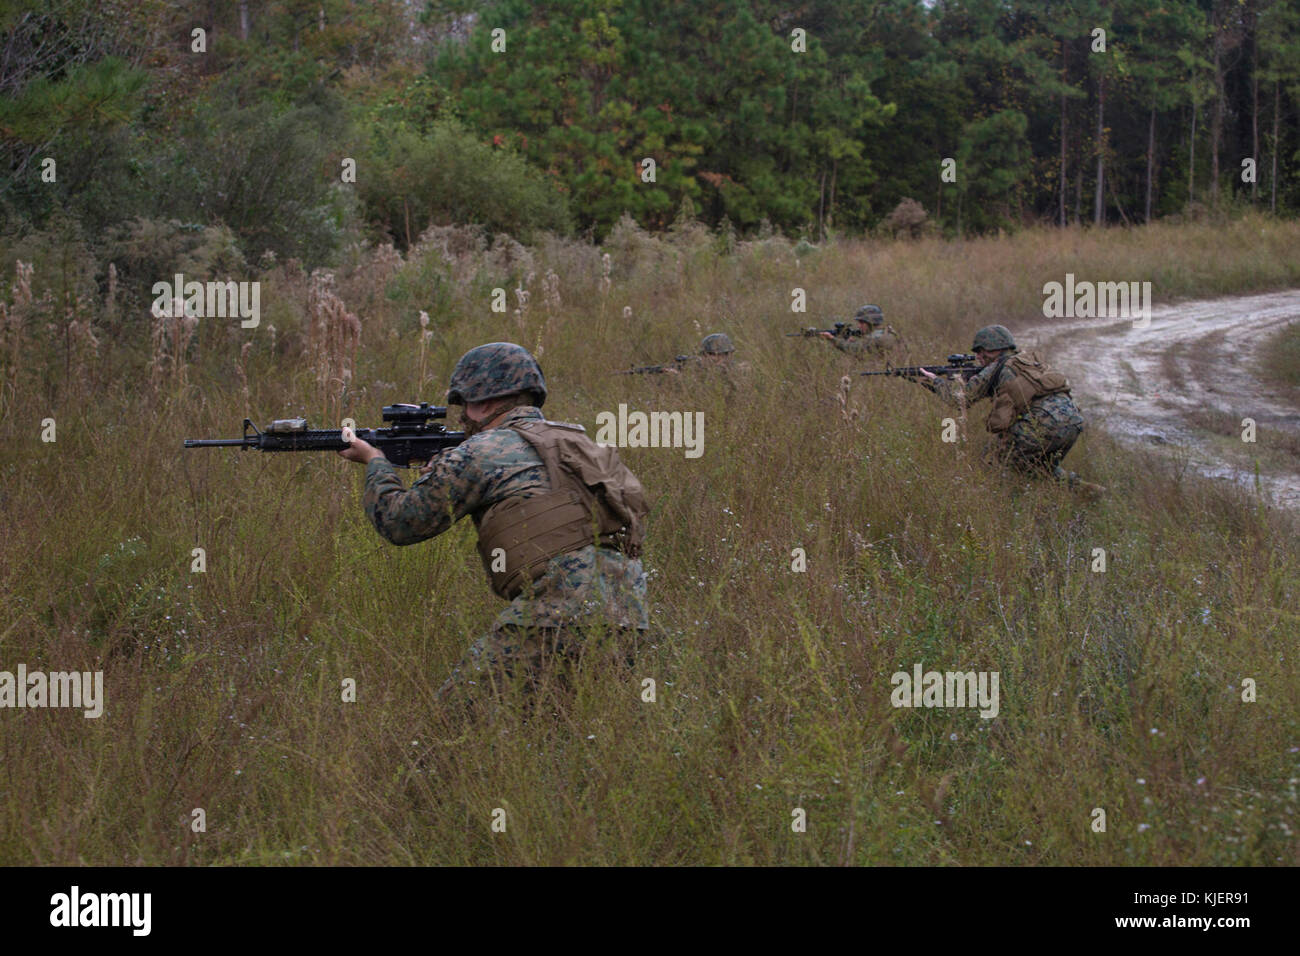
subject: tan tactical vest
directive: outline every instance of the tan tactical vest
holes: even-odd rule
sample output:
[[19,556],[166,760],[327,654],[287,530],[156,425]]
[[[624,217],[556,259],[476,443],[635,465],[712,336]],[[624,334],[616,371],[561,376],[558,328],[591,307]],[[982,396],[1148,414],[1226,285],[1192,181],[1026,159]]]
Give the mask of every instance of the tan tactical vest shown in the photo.
[[1014,421],[1028,410],[1031,402],[1042,396],[1070,391],[1065,375],[1048,368],[1039,359],[1035,352],[1026,355],[1014,354],[1003,360],[1012,366],[1016,373],[1015,377],[999,386],[994,393],[994,406],[987,423],[988,432],[1001,433],[1009,429]]
[[[621,462],[615,448],[599,446],[588,438],[582,426],[536,419],[520,419],[501,426],[511,428],[532,445],[545,465],[551,490],[530,498],[512,498],[497,503],[484,514],[478,526],[478,551],[496,594],[510,601],[544,573],[550,559],[592,544],[619,550],[630,557],[639,557],[644,531],[644,519],[649,510],[640,480]],[[504,550],[504,561],[492,559],[494,549]]]

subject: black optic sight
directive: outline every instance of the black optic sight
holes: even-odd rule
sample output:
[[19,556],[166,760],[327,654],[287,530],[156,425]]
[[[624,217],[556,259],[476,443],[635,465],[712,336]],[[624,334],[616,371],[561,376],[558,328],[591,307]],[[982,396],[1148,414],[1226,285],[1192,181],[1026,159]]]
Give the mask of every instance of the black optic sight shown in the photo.
[[409,403],[384,406],[382,410],[382,421],[409,424],[423,423],[431,419],[441,419],[446,417],[447,411],[446,406],[436,406],[425,402],[417,405]]

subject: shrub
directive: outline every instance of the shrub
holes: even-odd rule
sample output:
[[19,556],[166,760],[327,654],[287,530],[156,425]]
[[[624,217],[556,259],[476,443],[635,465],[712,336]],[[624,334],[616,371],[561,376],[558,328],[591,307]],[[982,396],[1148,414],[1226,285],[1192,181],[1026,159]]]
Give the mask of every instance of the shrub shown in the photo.
[[454,123],[442,122],[424,134],[403,126],[376,126],[365,161],[367,172],[358,185],[367,218],[378,224],[403,249],[410,247],[428,227],[464,223],[478,224],[491,232],[505,232],[528,241],[537,230],[569,231],[567,203],[545,178],[515,153],[485,145]]
[[926,230],[928,223],[928,215],[921,203],[911,198],[904,197],[882,223],[883,229],[892,236],[905,236],[909,238],[919,238]]

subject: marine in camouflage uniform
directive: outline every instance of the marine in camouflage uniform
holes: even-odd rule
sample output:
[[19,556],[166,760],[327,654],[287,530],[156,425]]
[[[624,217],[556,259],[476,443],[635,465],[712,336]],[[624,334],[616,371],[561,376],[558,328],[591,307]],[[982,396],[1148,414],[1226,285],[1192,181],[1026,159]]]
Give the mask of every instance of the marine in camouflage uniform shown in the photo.
[[993,451],[997,459],[1023,473],[1051,476],[1092,496],[1105,490],[1098,485],[1082,481],[1076,473],[1064,469],[1061,463],[1084,429],[1084,419],[1072,399],[1066,378],[1043,364],[1034,353],[1021,354],[1009,330],[997,324],[978,330],[971,348],[985,367],[964,383],[926,373],[927,385],[947,403],[961,408],[987,398],[995,402],[986,427],[998,440]]
[[702,339],[698,361],[698,366],[706,370],[727,373],[747,373],[752,370],[750,363],[734,359],[735,348],[729,336],[724,333],[713,333]]
[[724,333],[714,333],[704,337],[697,355],[678,355],[674,362],[661,365],[638,367],[619,372],[616,374],[660,374],[677,375],[684,371],[731,372],[748,372],[752,367],[746,362],[737,362],[732,359],[735,349],[731,339]]
[[883,311],[877,305],[865,305],[858,310],[854,317],[862,334],[854,337],[833,335],[829,332],[823,332],[822,337],[830,340],[836,349],[854,356],[877,354],[894,349],[901,341],[901,335],[891,326],[884,326]]
[[[547,394],[540,368],[527,350],[509,343],[494,343],[473,349],[462,358],[451,378],[448,403],[465,405],[466,432],[474,432],[459,446],[446,450],[426,466],[421,477],[407,490],[393,466],[380,454],[368,459],[363,501],[366,514],[382,537],[396,545],[409,545],[439,535],[468,514],[480,533],[480,553],[496,593],[511,602],[472,646],[435,695],[442,701],[455,691],[519,672],[532,675],[551,656],[572,657],[582,650],[588,634],[647,630],[646,576],[639,558],[639,522],[645,517],[640,485],[611,449],[598,448],[579,426],[547,422],[539,409]],[[526,501],[551,509],[552,467],[560,485],[575,481],[568,458],[561,468],[544,460],[542,450],[524,435],[556,435],[565,454],[575,449],[589,470],[601,465],[616,488],[599,487],[597,512],[608,496],[626,496],[638,533],[634,548],[619,543],[620,534],[594,536],[591,510],[581,510],[577,538],[587,541],[553,555],[528,532],[540,530],[544,513],[536,512],[487,543],[487,515],[517,513]],[[511,569],[520,579],[492,571],[493,562],[501,556],[521,569],[527,562],[517,556],[536,543],[527,571]],[[468,414],[489,403],[488,419],[475,421]],[[484,545],[500,544],[500,556]],[[504,412],[493,400],[503,399]]]

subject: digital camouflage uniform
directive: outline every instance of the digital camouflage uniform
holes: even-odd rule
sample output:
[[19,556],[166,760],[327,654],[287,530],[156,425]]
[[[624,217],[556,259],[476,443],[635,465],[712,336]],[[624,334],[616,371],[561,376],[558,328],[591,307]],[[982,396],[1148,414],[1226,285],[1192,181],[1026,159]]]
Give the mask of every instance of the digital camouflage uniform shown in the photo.
[[884,316],[880,306],[869,304],[863,306],[855,313],[854,320],[860,328],[865,324],[873,327],[860,336],[836,336],[831,341],[836,349],[854,356],[877,354],[891,350],[901,343],[901,335],[891,326],[884,326]]
[[742,377],[747,376],[752,372],[752,364],[746,361],[732,359],[724,363],[713,365],[706,365],[702,362],[698,367],[703,374],[711,374],[723,377],[730,381],[738,380]]
[[897,333],[890,327],[873,329],[862,336],[854,337],[845,337],[837,336],[831,340],[835,348],[841,351],[855,356],[880,353],[894,349],[898,343]]
[[[1069,393],[1065,391],[1038,397],[1031,402],[1027,411],[1013,420],[1007,431],[1001,434],[993,451],[998,459],[1024,473],[1033,474],[1047,473],[1073,486],[1079,483],[1079,475],[1064,469],[1060,463],[1084,429],[1084,420]],[[956,406],[993,398],[999,387],[1017,376],[1013,366],[1008,361],[994,361],[966,382],[963,390],[961,381],[942,378],[933,383],[935,392],[947,403]]]
[[[619,374],[711,373],[720,373],[725,376],[729,373],[747,373],[752,370],[749,363],[732,359],[735,349],[730,337],[724,333],[712,333],[703,339],[698,353],[694,355],[680,355],[671,363],[655,366],[633,368]],[[728,356],[725,362],[710,361],[709,356]]]
[[[608,548],[591,545],[551,558],[543,575],[499,613],[490,630],[476,641],[436,694],[441,700],[459,685],[482,683],[491,671],[511,672],[514,665],[535,669],[548,654],[574,652],[581,644],[583,627],[645,630],[648,626],[646,577],[640,561]],[[395,545],[410,545],[440,534],[468,514],[478,527],[486,510],[506,498],[531,498],[551,490],[546,468],[534,447],[505,423],[522,419],[545,419],[538,407],[525,406],[507,412],[497,426],[474,435],[434,459],[432,470],[406,490],[394,467],[381,456],[368,465],[363,499],[366,513],[380,535]]]

